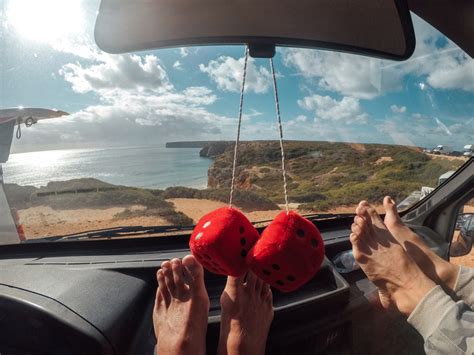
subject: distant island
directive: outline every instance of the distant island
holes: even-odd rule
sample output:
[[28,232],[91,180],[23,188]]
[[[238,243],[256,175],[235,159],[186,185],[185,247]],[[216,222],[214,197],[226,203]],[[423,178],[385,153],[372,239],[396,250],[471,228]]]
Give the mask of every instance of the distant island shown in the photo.
[[167,142],[165,146],[167,148],[202,148],[210,144],[223,142],[221,141],[179,141],[177,142]]

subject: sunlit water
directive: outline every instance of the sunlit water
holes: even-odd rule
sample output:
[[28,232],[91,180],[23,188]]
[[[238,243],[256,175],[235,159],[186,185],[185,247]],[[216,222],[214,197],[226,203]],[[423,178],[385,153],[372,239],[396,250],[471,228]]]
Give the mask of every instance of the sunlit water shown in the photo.
[[185,186],[199,188],[205,188],[207,184],[207,172],[212,160],[199,157],[199,149],[189,148],[166,148],[162,146],[142,146],[121,148],[58,150],[12,154],[3,169],[5,183],[13,183],[24,185],[44,186],[51,181],[62,181],[80,178],[95,178],[109,183],[136,187],[155,188],[161,189],[172,186]]

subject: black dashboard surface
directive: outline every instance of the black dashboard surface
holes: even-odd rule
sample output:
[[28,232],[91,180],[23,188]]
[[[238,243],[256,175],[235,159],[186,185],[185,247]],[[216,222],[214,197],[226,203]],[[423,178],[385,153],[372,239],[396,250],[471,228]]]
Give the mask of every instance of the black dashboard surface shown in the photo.
[[[0,354],[152,354],[155,341],[151,321],[151,315],[156,287],[155,273],[162,261],[175,257],[181,257],[188,253],[186,238],[169,240],[164,244],[157,238],[145,251],[131,250],[119,253],[115,250],[93,252],[45,253],[33,256],[23,253],[1,258],[0,263]],[[342,277],[334,271],[329,260],[325,260],[321,272],[298,292],[286,294],[274,293],[275,318],[270,334],[267,349],[268,354],[312,353],[377,353],[382,350],[386,353],[417,353],[422,350],[422,341],[400,316],[381,310],[377,300],[375,287],[358,270]],[[218,339],[219,315],[219,298],[224,286],[225,278],[206,272],[206,283],[211,300],[208,335],[209,353],[213,353]],[[326,256],[332,258],[337,252],[351,248],[348,239],[350,220],[341,225],[320,228],[326,241]],[[403,334],[405,340],[401,344],[385,334],[379,334],[390,324],[399,324],[397,331],[386,331],[394,336],[398,333]]]

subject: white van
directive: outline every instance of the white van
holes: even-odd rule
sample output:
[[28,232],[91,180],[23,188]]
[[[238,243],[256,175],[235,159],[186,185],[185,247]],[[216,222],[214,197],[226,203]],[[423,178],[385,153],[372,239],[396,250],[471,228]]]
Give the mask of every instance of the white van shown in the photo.
[[474,156],[474,145],[472,144],[467,144],[469,145],[465,145],[463,149],[464,151],[463,156],[467,157],[471,157]]

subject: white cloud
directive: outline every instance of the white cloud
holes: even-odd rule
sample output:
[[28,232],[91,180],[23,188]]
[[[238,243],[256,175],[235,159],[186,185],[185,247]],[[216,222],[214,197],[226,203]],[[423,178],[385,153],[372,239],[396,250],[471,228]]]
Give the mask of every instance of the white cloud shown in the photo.
[[174,62],[173,67],[174,68],[178,70],[183,70],[183,68],[181,62],[178,60]]
[[[282,52],[285,65],[296,69],[299,74],[313,82],[321,89],[340,93],[345,96],[351,96],[363,99],[372,99],[388,92],[401,90],[405,75],[410,74],[421,77],[427,77],[427,81],[432,87],[442,89],[458,89],[474,92],[474,59],[470,58],[453,43],[448,40],[441,48],[438,41],[442,41],[446,38],[438,31],[415,15],[413,15],[417,43],[415,52],[409,60],[402,62],[397,62],[335,52],[304,49],[283,49]],[[423,90],[424,84],[419,86]]]
[[466,91],[474,92],[474,59],[469,58],[465,55],[459,53],[455,56],[446,56],[440,59],[435,69],[430,72],[428,76],[427,81],[432,87],[442,89],[460,89]]
[[99,63],[84,68],[80,63],[70,63],[63,66],[59,73],[63,75],[64,79],[72,84],[73,90],[79,93],[96,92],[100,92],[102,96],[106,96],[106,92],[111,92],[119,90],[131,90],[144,91],[148,90],[158,92],[172,88],[167,75],[158,58],[153,55],[147,55],[143,57],[136,55],[103,55]]
[[[67,143],[105,141],[135,143],[139,144],[148,141],[160,141],[172,139],[188,139],[192,137],[196,139],[221,139],[222,135],[234,129],[234,119],[212,113],[207,107],[216,101],[216,96],[209,88],[201,86],[191,86],[179,91],[173,86],[159,58],[154,55],[139,56],[135,55],[112,55],[102,54],[88,65],[76,63],[65,64],[59,72],[76,93],[94,93],[100,100],[100,104],[91,105],[63,120],[56,120],[56,127],[61,127],[60,131],[75,132],[67,135]],[[59,140],[66,135],[58,135],[58,129],[53,129],[49,131],[37,136],[49,137],[52,133]]]
[[254,109],[250,109],[250,112],[246,113],[245,112],[242,116],[243,120],[249,120],[253,118],[258,117],[263,115],[263,113],[259,111]]
[[352,123],[356,122],[361,123],[367,123],[368,119],[368,115],[363,110],[359,102],[359,100],[351,97],[345,97],[338,101],[329,96],[311,95],[313,96],[308,96],[298,101],[298,105],[305,110],[315,112],[315,118],[319,120],[339,121],[343,121],[346,123]]
[[383,70],[380,60],[358,56],[326,51],[318,51],[306,49],[288,49],[283,52],[283,57],[285,65],[296,68],[304,78],[315,80],[316,84],[322,89],[341,93],[346,96],[351,96],[364,99],[371,99],[382,94],[385,90],[395,90],[400,88],[400,83],[392,70]]
[[186,47],[182,47],[179,49],[181,57],[184,58],[188,56],[189,55],[189,51]]
[[405,113],[407,108],[405,107],[407,106],[398,106],[394,104],[395,105],[391,105],[390,108],[393,113],[397,113],[401,114]]
[[474,134],[474,118],[459,118],[454,120],[449,124],[444,123],[438,118],[416,113],[412,115],[413,119],[409,120],[398,115],[384,119],[383,121],[376,124],[375,127],[379,132],[379,137],[387,137],[386,143],[391,143],[390,138],[394,144],[422,146],[432,148],[439,144],[445,144],[459,149],[464,145],[471,141]]
[[[215,82],[220,90],[234,92],[240,92],[241,88],[244,62],[244,58],[237,59],[227,56],[221,56],[216,60],[212,60],[206,65],[202,64],[198,65],[201,71],[208,74],[211,79]],[[267,92],[271,84],[271,75],[268,69],[261,66],[255,66],[255,59],[249,58],[247,66],[247,74],[245,88],[246,92],[263,93]]]

